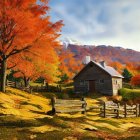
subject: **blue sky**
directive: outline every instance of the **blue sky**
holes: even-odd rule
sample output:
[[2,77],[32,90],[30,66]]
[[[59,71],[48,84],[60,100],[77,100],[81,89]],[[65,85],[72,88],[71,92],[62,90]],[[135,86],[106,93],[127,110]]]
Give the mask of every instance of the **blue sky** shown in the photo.
[[125,48],[129,48],[140,51],[140,0],[50,0],[49,4],[51,8],[51,9],[50,13],[52,17],[51,20],[54,21],[63,20],[65,25],[62,30],[62,34],[61,38],[69,38],[77,40],[83,44],[104,45],[102,44],[106,45],[121,46]]

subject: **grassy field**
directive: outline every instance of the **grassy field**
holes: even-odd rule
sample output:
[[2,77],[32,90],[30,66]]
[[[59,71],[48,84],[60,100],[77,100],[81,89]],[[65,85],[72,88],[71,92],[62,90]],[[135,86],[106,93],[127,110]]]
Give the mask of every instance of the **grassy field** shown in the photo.
[[[140,118],[115,119],[111,118],[103,118],[99,117],[96,113],[92,111],[88,112],[84,115],[79,113],[73,114],[59,114],[52,116],[47,115],[47,112],[51,110],[50,99],[44,96],[37,93],[30,94],[16,89],[7,88],[7,93],[0,93],[0,140],[32,140],[30,139],[37,140],[140,140]],[[87,98],[88,107],[91,107],[96,104],[98,98],[96,99]],[[105,100],[105,97],[101,97],[100,100]]]

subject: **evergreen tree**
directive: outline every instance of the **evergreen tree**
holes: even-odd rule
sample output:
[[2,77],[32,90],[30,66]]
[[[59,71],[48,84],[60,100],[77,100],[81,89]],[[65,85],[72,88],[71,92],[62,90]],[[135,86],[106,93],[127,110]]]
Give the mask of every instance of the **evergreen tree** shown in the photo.
[[129,70],[128,72],[128,69],[125,68],[123,71],[122,75],[123,75],[125,82],[130,82],[131,79],[133,75],[132,74]]

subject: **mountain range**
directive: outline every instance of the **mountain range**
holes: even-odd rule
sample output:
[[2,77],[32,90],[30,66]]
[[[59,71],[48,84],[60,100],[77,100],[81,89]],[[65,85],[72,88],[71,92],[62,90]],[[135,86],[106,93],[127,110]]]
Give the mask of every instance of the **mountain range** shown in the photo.
[[84,60],[85,56],[90,56],[91,58],[91,60],[99,61],[103,60],[107,62],[112,62],[117,61],[123,64],[130,62],[130,63],[134,63],[139,64],[140,62],[140,52],[130,49],[126,49],[122,47],[109,46],[103,45],[97,45],[99,46],[91,45],[87,45],[75,44],[71,44],[67,42],[68,43],[63,43],[64,45],[64,49],[66,49],[74,53],[76,59],[83,60]]

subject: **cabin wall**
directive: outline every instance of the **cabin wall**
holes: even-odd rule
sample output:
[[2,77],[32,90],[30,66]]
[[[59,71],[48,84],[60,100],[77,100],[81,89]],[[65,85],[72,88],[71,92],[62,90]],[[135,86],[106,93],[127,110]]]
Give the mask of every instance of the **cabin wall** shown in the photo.
[[122,78],[113,77],[112,80],[113,94],[114,95],[118,95],[118,90],[122,88]]
[[94,65],[90,65],[83,70],[74,80],[74,83],[75,91],[80,91],[80,88],[82,92],[89,92],[89,81],[94,80],[95,82],[95,88],[96,92],[106,94],[108,95],[112,95],[112,77],[97,66],[93,64]]

